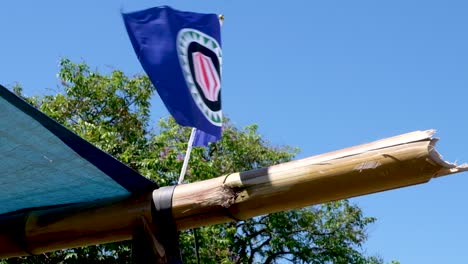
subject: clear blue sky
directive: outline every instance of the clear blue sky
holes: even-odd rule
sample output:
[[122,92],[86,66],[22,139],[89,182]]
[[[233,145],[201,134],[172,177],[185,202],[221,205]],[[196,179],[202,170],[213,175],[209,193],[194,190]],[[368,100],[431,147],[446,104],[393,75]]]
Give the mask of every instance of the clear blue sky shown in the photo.
[[[54,93],[57,89],[58,62],[60,57],[83,60],[104,72],[115,67],[129,74],[141,73],[142,69],[134,54],[120,16],[121,7],[129,11],[164,4],[185,10],[225,14],[226,19],[223,28],[223,102],[224,112],[239,126],[255,123],[259,125],[261,133],[275,145],[288,144],[302,148],[301,158],[410,131],[436,128],[440,139],[438,150],[450,161],[468,161],[468,33],[468,1],[399,0],[389,1],[358,0],[354,1],[265,1],[261,0],[137,1],[94,0],[68,1],[3,1],[0,8],[0,83],[10,86],[16,82],[22,84],[27,95]],[[466,257],[466,245],[468,214],[466,210],[468,173],[433,180],[427,184],[351,199],[363,208],[366,215],[378,217],[378,221],[369,230],[370,238],[365,247],[368,254],[377,254],[389,261],[395,258],[403,263],[461,263]],[[159,98],[154,98],[153,115],[157,118],[168,115]]]

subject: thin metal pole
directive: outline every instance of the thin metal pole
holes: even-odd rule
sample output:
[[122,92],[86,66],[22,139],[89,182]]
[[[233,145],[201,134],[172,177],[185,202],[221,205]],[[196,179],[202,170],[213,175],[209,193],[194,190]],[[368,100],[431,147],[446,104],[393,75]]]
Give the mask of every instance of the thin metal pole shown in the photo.
[[[186,172],[188,166],[188,162],[190,158],[191,151],[193,147],[193,143],[196,132],[196,128],[192,128],[190,137],[188,143],[183,165],[180,174],[179,179],[177,184],[181,184],[183,182]],[[199,251],[197,233],[196,229],[192,229],[194,236],[195,252],[197,263],[198,264],[200,264]]]
[[180,174],[178,182],[178,184],[181,184],[183,182],[186,172],[188,164],[188,160],[189,161],[193,143],[196,131],[196,128],[192,128],[191,134],[189,139],[187,148],[185,156],[184,161]]
[[[190,158],[191,151],[193,147],[193,143],[196,132],[196,128],[195,127],[191,129],[191,134],[189,139],[187,148],[183,164],[177,184],[181,184],[184,180],[184,179],[188,165],[188,162]],[[200,264],[199,247],[198,239],[197,228],[193,228],[195,229],[192,229],[194,237],[195,252],[197,264]],[[219,17],[220,26],[222,26],[224,21],[224,15],[220,14]]]
[[198,237],[198,233],[197,229],[199,228],[195,228],[193,229],[192,229],[194,236],[195,253],[196,257],[196,263],[199,264],[200,264],[199,247]]

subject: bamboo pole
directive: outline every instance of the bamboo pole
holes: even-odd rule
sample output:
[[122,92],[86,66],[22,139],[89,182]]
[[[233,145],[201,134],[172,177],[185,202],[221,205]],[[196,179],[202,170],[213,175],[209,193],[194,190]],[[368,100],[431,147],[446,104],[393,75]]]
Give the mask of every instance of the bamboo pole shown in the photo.
[[468,165],[457,166],[443,161],[434,148],[437,139],[432,138],[434,131],[419,131],[321,155],[282,164],[262,169],[232,174],[210,180],[179,186],[175,189],[173,197],[173,216],[177,221],[178,229],[185,229],[205,224],[215,224],[237,219],[242,220],[263,214],[281,211],[392,189],[428,182],[432,178],[468,170]]
[[[410,133],[354,147],[261,169],[231,174],[200,182],[178,185],[174,190],[172,202],[172,214],[179,230],[250,218],[259,215],[311,205],[428,182],[432,178],[468,170],[468,164],[458,166],[443,161],[433,146],[437,140],[432,137],[434,130]],[[58,249],[130,239],[142,216],[151,220],[150,208],[151,202],[150,193],[139,197],[132,197],[117,201],[102,201],[98,203],[72,206],[48,210],[36,211],[0,218],[0,258],[39,253]]]
[[131,239],[135,228],[141,224],[141,216],[151,220],[151,193],[140,196],[112,199],[108,199],[93,203],[87,203],[46,210],[40,210],[19,214],[10,215],[6,217],[0,217],[0,258],[7,258],[16,256],[35,255],[45,252],[68,248],[127,240]]

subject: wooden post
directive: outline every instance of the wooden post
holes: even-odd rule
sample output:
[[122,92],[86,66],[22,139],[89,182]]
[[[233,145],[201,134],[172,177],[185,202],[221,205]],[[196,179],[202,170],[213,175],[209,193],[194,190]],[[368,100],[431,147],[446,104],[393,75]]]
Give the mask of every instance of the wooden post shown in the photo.
[[[179,185],[174,188],[172,199],[172,216],[178,230],[186,229],[231,221],[246,219],[259,215],[316,204],[428,182],[432,178],[468,170],[468,164],[458,166],[443,161],[433,147],[437,140],[432,137],[434,131],[419,131],[354,147],[257,170],[235,173],[200,182]],[[0,217],[0,258],[33,254],[65,248],[131,239],[135,227],[141,224],[141,216],[152,222],[156,221],[151,214],[152,194],[116,200],[103,201],[91,204],[85,204]]]
[[179,238],[175,223],[172,216],[172,197],[175,186],[166,186],[153,191],[152,196],[152,203],[151,210],[152,220],[151,224],[144,216],[140,217],[141,221],[140,225],[135,228],[132,239],[132,262],[135,264],[182,264],[182,259],[179,244]]

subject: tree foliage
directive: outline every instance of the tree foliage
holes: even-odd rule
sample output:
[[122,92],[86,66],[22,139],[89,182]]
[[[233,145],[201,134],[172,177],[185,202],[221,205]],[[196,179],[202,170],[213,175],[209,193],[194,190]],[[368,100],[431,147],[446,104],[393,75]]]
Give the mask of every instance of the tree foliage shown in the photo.
[[[84,63],[75,63],[63,58],[59,75],[61,85],[57,94],[40,97],[23,97],[20,86],[14,87],[14,91],[44,112],[79,135],[120,160],[162,186],[175,184],[182,162],[190,129],[178,126],[171,118],[160,120],[156,127],[151,127],[150,98],[154,93],[154,89],[146,76],[141,75],[129,77],[117,69],[105,75],[93,70]],[[297,210],[271,214],[244,221],[200,228],[199,232],[200,256],[203,263],[384,263],[380,258],[364,256],[362,247],[367,238],[366,227],[376,219],[364,216],[360,208],[344,200]],[[226,119],[222,140],[205,148],[197,147],[193,149],[186,180],[197,181],[233,172],[249,170],[289,161],[296,155],[298,149],[285,146],[274,146],[259,135],[257,125],[237,129],[230,121]],[[8,259],[7,263],[130,263],[131,251],[128,241],[73,249],[61,250],[36,256]],[[180,236],[181,248],[185,263],[194,263],[193,231],[183,231]]]

